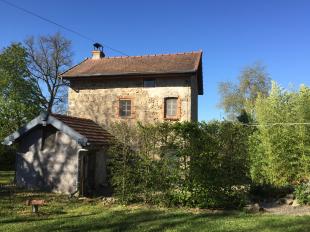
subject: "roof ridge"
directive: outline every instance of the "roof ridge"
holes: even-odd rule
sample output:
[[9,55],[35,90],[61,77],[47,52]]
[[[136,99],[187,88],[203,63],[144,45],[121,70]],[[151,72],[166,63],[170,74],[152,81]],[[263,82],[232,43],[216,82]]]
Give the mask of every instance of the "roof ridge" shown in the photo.
[[52,113],[51,116],[56,116],[57,117],[58,116],[68,118],[76,119],[80,120],[89,121],[93,122],[97,124],[97,123],[90,119],[77,117],[73,116],[66,115],[60,114],[58,114]]
[[174,53],[169,53],[153,54],[140,55],[130,56],[114,56],[102,58],[105,59],[117,59],[132,58],[136,58],[149,57],[166,56],[182,55],[189,54],[201,54],[202,52],[202,50],[197,50],[199,51],[182,52]]

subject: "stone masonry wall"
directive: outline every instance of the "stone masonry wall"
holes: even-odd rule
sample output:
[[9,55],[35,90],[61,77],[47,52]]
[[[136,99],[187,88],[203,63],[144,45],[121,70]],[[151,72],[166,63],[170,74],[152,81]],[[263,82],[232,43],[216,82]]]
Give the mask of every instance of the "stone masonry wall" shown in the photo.
[[[168,78],[162,77],[156,79],[156,87],[144,88],[142,78],[103,80],[104,76],[99,80],[88,80],[85,76],[84,80],[71,81],[71,85],[68,98],[69,106],[69,115],[72,116],[91,119],[105,127],[109,127],[111,123],[125,120],[129,123],[143,122],[148,123],[165,120],[164,115],[164,99],[168,97],[178,97],[178,121],[186,121],[197,120],[197,104],[194,102],[197,96],[193,98],[192,87],[193,79],[197,77]],[[119,99],[131,99],[132,103],[132,115],[128,118],[123,118],[119,117]],[[192,105],[196,107],[194,109]]]

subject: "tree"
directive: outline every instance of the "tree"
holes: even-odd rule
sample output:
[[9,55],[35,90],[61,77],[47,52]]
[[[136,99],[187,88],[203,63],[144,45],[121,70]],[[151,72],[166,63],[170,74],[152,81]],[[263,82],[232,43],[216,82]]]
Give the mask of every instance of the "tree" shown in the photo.
[[[38,100],[35,94],[39,91],[34,82],[29,76],[29,72],[27,66],[27,53],[24,47],[20,44],[13,43],[8,47],[4,48],[0,53],[0,141],[9,134],[20,127],[39,113],[40,109]],[[4,169],[14,165],[14,155],[12,155],[13,150],[0,145],[0,164]]]
[[238,83],[236,84],[229,82],[221,82],[219,85],[219,91],[221,95],[221,101],[219,105],[227,114],[230,119],[236,119],[238,116],[243,115],[241,118],[245,115],[250,118],[254,116],[253,110],[255,101],[259,95],[264,96],[268,96],[270,90],[271,84],[271,80],[264,66],[258,63],[243,69],[238,79]]
[[260,125],[250,139],[251,175],[254,182],[261,184],[271,184],[277,186],[283,186],[296,183],[303,180],[310,179],[310,128],[308,123],[310,119],[310,112],[309,108],[310,100],[310,89],[302,85],[298,91],[287,92],[281,88],[274,82],[269,96],[265,98],[259,96],[256,102],[255,107],[256,117],[257,121]]
[[71,50],[71,42],[65,38],[59,33],[53,35],[41,36],[36,39],[33,37],[28,38],[25,42],[26,48],[27,49],[30,75],[35,82],[36,87],[41,90],[37,94],[38,99],[40,99],[40,106],[48,112],[57,111],[64,111],[61,110],[66,103],[67,95],[66,97],[68,83],[60,79],[59,76],[63,71],[71,66],[73,54]]
[[4,48],[0,55],[0,129],[0,138],[2,138],[14,130],[22,126],[27,121],[35,116],[40,110],[40,109],[36,95],[39,91],[34,82],[29,76],[29,72],[27,66],[27,54],[25,48],[20,44],[12,44],[11,46]]

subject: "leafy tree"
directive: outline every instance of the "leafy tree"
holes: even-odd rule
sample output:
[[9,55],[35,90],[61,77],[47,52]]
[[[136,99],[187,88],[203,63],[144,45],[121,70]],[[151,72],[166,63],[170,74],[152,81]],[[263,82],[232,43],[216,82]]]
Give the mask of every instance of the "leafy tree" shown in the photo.
[[36,39],[33,37],[28,38],[25,42],[26,49],[28,54],[29,69],[31,76],[35,82],[36,86],[40,91],[35,93],[40,100],[40,104],[47,112],[58,111],[64,111],[64,107],[66,105],[67,95],[66,97],[68,83],[59,78],[60,74],[71,66],[73,54],[71,50],[71,42],[59,33],[53,35],[41,36]]
[[34,82],[29,76],[29,72],[27,66],[27,54],[25,48],[20,44],[13,44],[5,49],[4,48],[0,55],[0,110],[0,137],[6,136],[10,132],[18,128],[35,115],[37,115],[40,110],[36,95],[39,91]]
[[275,83],[273,83],[270,95],[268,98],[258,97],[255,107],[256,118],[259,125],[257,130],[250,139],[251,173],[252,179],[259,184],[270,184],[281,187],[289,184],[293,184],[303,180],[310,178],[310,128],[308,123],[310,119],[310,112],[309,108],[310,100],[310,88],[303,86],[296,92],[291,92],[283,90]]
[[238,79],[238,83],[237,84],[230,82],[223,82],[219,84],[219,91],[221,95],[221,101],[219,105],[227,114],[229,119],[235,119],[241,115],[244,115],[240,118],[245,119],[244,116],[246,115],[248,121],[250,117],[254,117],[254,111],[253,111],[256,98],[260,95],[263,96],[268,96],[270,90],[271,84],[271,80],[264,66],[258,63],[252,66],[246,67],[241,73]]
[[[38,100],[36,95],[39,91],[34,82],[29,76],[29,72],[27,66],[27,53],[24,47],[20,44],[13,43],[10,46],[3,49],[0,54],[0,141],[9,134],[20,127],[39,113],[40,109]],[[4,162],[3,158],[7,157],[10,161],[9,157],[14,157],[14,156],[6,155],[8,150],[0,144],[0,163]]]

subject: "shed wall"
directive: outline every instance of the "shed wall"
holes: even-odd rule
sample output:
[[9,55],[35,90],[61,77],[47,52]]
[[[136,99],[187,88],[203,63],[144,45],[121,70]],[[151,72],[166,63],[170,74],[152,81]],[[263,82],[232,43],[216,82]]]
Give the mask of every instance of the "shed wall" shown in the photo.
[[32,130],[19,142],[20,146],[19,153],[17,154],[16,165],[16,181],[18,186],[34,189],[40,189],[64,193],[70,193],[75,191],[77,186],[76,187],[78,172],[78,150],[82,147],[74,140],[73,140],[67,135],[51,127],[46,127],[44,131],[42,126],[41,126]]

